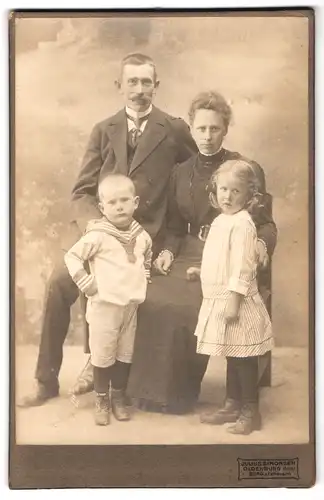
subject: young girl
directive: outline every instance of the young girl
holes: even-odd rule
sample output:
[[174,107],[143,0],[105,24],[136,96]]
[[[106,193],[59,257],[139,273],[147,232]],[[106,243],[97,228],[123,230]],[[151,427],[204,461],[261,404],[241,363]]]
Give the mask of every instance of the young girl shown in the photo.
[[[258,182],[253,169],[245,160],[228,160],[212,175],[210,200],[214,207],[221,210],[221,214],[213,221],[204,249],[200,275],[202,284],[203,300],[195,333],[197,337],[197,353],[218,356],[227,356],[226,398],[224,407],[215,413],[203,416],[202,422],[218,425],[228,422],[235,422],[227,431],[236,434],[249,434],[254,430],[261,429],[261,418],[258,407],[258,356],[262,355],[273,348],[273,339],[270,318],[258,291],[256,276],[257,272],[257,235],[255,226],[249,214],[258,209]],[[189,275],[196,271],[188,269]]]

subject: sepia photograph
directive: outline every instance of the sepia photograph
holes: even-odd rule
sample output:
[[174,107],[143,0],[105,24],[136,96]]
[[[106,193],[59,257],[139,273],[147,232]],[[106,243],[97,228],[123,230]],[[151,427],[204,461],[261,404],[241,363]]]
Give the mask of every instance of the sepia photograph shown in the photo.
[[[60,481],[49,469],[32,482],[31,461],[42,463],[42,448],[47,456],[67,448],[75,457],[79,450],[115,450],[177,449],[185,456],[188,450],[210,448],[219,459],[217,477],[206,480],[202,470],[191,474],[194,485],[267,485],[310,486],[314,481],[314,377],[313,204],[313,10],[282,10],[191,12],[81,12],[73,11],[13,12],[10,21],[11,177],[12,324],[11,347],[11,474],[17,487],[75,486],[73,472]],[[94,473],[90,486],[114,485],[112,478],[102,484]],[[152,479],[155,486],[168,483],[163,474]],[[193,484],[178,473],[180,484]],[[139,484],[143,479],[133,478],[126,485]]]

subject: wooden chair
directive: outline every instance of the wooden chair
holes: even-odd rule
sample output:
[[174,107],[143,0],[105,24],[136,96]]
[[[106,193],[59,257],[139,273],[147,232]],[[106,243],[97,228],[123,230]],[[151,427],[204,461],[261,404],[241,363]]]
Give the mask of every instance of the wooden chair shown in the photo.
[[[272,265],[271,258],[269,264],[266,269],[258,271],[258,286],[260,294],[264,301],[270,317],[271,319],[272,313]],[[272,364],[271,351],[270,351],[259,357],[259,386],[262,387],[271,386],[271,372]],[[271,215],[272,213],[272,196],[268,194],[267,199],[267,209]]]
[[[267,269],[259,272],[258,280],[259,284],[259,291],[264,301],[269,314],[271,319],[271,305],[272,301],[271,288],[271,261]],[[259,357],[259,387],[271,386],[271,366],[272,362],[271,357],[271,351],[269,351],[263,355]]]

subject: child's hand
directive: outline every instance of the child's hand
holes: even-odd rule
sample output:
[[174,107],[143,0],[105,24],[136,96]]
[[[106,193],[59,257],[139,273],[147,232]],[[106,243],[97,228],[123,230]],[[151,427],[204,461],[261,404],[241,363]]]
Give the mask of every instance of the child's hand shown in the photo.
[[173,260],[174,260],[173,254],[169,251],[167,250],[163,250],[155,260],[153,263],[153,268],[158,272],[156,273],[161,274],[165,276],[169,274]]
[[94,296],[98,291],[97,284],[94,278],[89,285],[87,287],[85,294],[88,298]]
[[194,267],[189,267],[186,272],[186,274],[187,280],[191,281],[195,281],[200,279],[200,268]]
[[227,302],[225,309],[225,322],[227,323],[231,323],[237,321],[239,317],[239,312],[241,297],[240,295],[236,293],[232,293],[230,297]]

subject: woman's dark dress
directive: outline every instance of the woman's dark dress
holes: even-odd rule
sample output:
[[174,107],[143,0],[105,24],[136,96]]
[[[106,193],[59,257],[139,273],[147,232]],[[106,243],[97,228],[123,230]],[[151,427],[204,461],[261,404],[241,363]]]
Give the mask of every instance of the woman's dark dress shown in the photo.
[[181,413],[190,410],[198,398],[202,379],[206,370],[209,357],[196,353],[196,338],[194,334],[202,298],[200,282],[186,280],[186,272],[189,266],[200,266],[204,242],[198,236],[202,226],[209,225],[218,213],[210,206],[208,198],[208,186],[211,175],[225,160],[240,157],[240,155],[223,149],[214,156],[198,156],[176,166],[171,180],[168,221],[168,233],[163,247],[172,251],[176,257],[168,276],[153,276],[148,288],[146,301],[140,306],[138,313],[138,324],[132,365],[127,392],[133,398],[141,401],[146,409],[152,408],[152,403],[170,412]]

